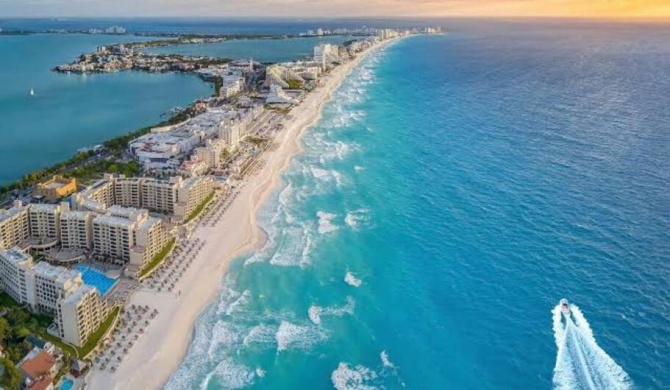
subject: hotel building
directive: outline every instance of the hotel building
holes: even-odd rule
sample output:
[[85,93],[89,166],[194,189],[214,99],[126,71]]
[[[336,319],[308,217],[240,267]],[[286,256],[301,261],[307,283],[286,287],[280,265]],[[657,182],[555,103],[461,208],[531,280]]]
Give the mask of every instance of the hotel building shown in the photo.
[[24,243],[29,239],[30,233],[28,214],[28,210],[19,200],[12,208],[5,210],[4,209],[0,210],[0,249],[7,249]]
[[233,149],[237,146],[244,134],[244,131],[242,127],[242,123],[235,121],[228,124],[220,129],[219,136],[221,140],[223,140],[226,145],[232,149]]
[[58,245],[60,236],[60,219],[61,209],[59,205],[43,204],[32,204],[27,206],[29,223],[30,238],[29,245],[31,250],[36,251],[43,251],[51,249]]
[[174,211],[175,218],[182,221],[188,218],[195,209],[205,201],[213,192],[216,184],[214,180],[210,177],[193,177],[180,182],[180,186],[177,191],[177,203],[175,204]]
[[31,256],[22,251],[17,247],[0,250],[0,282],[4,291],[20,304],[28,304],[31,308],[35,307],[36,300],[35,293],[36,291],[34,278],[30,271],[33,265],[33,260]]
[[98,216],[93,219],[93,253],[114,263],[121,265],[128,265],[130,274],[135,274],[143,269],[165,246],[169,240],[168,234],[163,227],[163,223],[159,218],[150,217],[147,210],[128,208],[113,206],[108,209],[108,214]]
[[141,196],[139,206],[151,210],[169,215],[174,214],[174,206],[176,202],[176,190],[182,178],[174,177],[168,181],[148,178],[144,179],[138,179],[141,183]]
[[321,68],[325,70],[328,66],[335,62],[339,61],[339,50],[337,45],[327,44],[321,44],[314,47],[314,53],[313,58],[316,63],[318,63]]
[[109,308],[95,287],[84,284],[81,275],[78,271],[50,265],[44,262],[35,264],[30,255],[16,247],[0,251],[0,281],[2,289],[20,304],[26,305],[33,311],[39,313],[50,313],[55,315],[54,322],[49,328],[48,332],[76,346],[82,346],[87,341],[89,336],[98,328],[109,312]]
[[88,340],[89,336],[97,330],[109,313],[110,308],[107,304],[100,296],[98,291],[95,287],[83,284],[62,299],[58,301],[55,320],[54,332],[62,339],[76,346],[83,346]]
[[66,204],[61,206],[62,208],[60,216],[60,239],[62,248],[71,249],[90,249],[92,246],[93,226],[92,228],[93,213],[86,211],[76,211],[70,210],[69,205]]
[[128,178],[121,176],[117,177],[114,177],[113,181],[114,197],[113,204],[125,207],[141,207],[142,183],[141,179],[133,178]]
[[72,178],[67,179],[59,175],[55,175],[51,180],[37,184],[36,191],[37,195],[43,196],[50,201],[56,201],[72,194],[77,191],[77,184],[76,179]]
[[[106,175],[105,179],[95,184],[92,189],[75,195],[74,200],[75,208],[82,210],[87,210],[106,215],[113,205],[135,208],[140,208],[169,215],[176,221],[181,221],[189,215],[184,214],[185,210],[193,210],[199,205],[198,200],[203,200],[215,190],[215,181],[209,177],[196,177],[185,179],[178,177],[174,177],[169,180],[162,180],[151,178],[127,178],[120,176]],[[213,149],[215,154],[218,149]]]
[[56,311],[58,300],[69,292],[75,289],[83,283],[81,275],[78,271],[65,268],[52,266],[45,262],[38,262],[37,264],[33,264],[29,272],[34,279],[35,291],[35,300],[33,310],[42,313],[53,313]]

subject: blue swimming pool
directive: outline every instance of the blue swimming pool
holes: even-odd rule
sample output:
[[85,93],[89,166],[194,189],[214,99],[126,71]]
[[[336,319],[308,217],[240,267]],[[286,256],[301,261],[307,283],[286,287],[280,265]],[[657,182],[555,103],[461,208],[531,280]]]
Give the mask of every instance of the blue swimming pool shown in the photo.
[[75,268],[80,272],[81,272],[84,283],[94,286],[98,289],[101,295],[105,295],[116,283],[118,281],[114,279],[107,276],[101,271],[94,268],[79,264]]
[[65,379],[62,383],[60,387],[60,390],[69,390],[73,388],[74,382],[70,379]]

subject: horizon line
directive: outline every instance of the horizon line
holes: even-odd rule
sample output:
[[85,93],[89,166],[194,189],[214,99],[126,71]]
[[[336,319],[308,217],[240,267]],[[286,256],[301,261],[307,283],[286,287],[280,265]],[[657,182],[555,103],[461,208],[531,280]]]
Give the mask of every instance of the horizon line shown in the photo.
[[314,20],[426,20],[513,20],[550,20],[597,21],[652,21],[656,22],[669,21],[670,16],[604,16],[596,17],[588,15],[520,15],[516,16],[510,15],[503,16],[481,15],[450,15],[434,16],[426,15],[404,16],[358,16],[354,15],[340,16],[296,16],[292,17],[263,15],[262,16],[246,15],[214,16],[203,15],[185,16],[160,16],[156,15],[136,16],[95,16],[91,15],[69,16],[65,15],[51,16],[14,15],[0,18],[0,22],[13,19],[126,19],[130,20],[151,19],[167,19],[186,20],[190,19],[213,20],[248,20],[252,19],[293,21]]

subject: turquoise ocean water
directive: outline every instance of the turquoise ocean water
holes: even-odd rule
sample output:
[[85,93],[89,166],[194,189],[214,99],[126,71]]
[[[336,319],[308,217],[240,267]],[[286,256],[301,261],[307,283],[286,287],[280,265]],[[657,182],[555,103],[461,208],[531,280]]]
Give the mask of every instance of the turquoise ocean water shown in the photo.
[[[99,45],[140,40],[139,37],[115,36],[38,34],[23,36],[0,36],[0,185],[19,178],[27,172],[47,166],[67,158],[75,153],[78,148],[90,146],[116,136],[159,122],[162,114],[176,106],[185,105],[200,97],[211,94],[211,87],[196,77],[174,74],[155,75],[132,72],[90,75],[58,74],[49,70],[56,65],[74,60],[80,54],[92,51]],[[36,92],[30,97],[30,88]]]
[[[305,150],[291,164],[259,219],[269,239],[261,251],[236,260],[223,280],[219,299],[200,314],[186,358],[165,389],[201,388],[300,389],[545,389],[616,388],[661,389],[670,387],[670,213],[670,115],[670,62],[667,25],[544,24],[474,25],[444,36],[408,38],[372,56],[350,76],[325,109],[323,119],[304,135]],[[575,317],[582,330],[557,328],[552,310],[564,296],[580,307]]]

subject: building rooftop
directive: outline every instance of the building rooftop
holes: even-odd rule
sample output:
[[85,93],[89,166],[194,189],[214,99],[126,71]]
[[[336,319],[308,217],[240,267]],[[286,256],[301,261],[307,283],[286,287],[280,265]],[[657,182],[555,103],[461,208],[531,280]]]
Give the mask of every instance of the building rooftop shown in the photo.
[[53,212],[59,208],[60,207],[59,205],[51,204],[30,204],[30,209],[33,210],[49,212]]
[[10,261],[18,264],[27,261],[32,261],[32,256],[21,250],[17,247],[7,249],[0,252],[0,256]]
[[163,222],[161,220],[155,217],[149,217],[140,222],[138,229],[143,230],[147,229],[147,230],[151,228],[154,224]]
[[112,205],[107,210],[108,215],[116,217],[122,217],[134,221],[140,218],[148,215],[148,210],[135,208],[131,207],[125,207],[117,205]]
[[33,379],[42,377],[46,373],[50,372],[56,363],[56,358],[52,355],[47,352],[42,350],[35,356],[26,360],[21,364],[20,368],[29,378]]
[[66,183],[54,182],[49,182],[44,184],[44,187],[51,189],[56,189],[61,188],[66,185]]
[[50,279],[54,280],[56,283],[63,284],[70,282],[76,283],[82,280],[80,271],[72,270],[63,267],[53,266],[48,263],[44,262],[38,262],[33,268],[33,270],[37,276],[41,276]]
[[2,222],[15,216],[28,209],[24,206],[19,206],[21,207],[13,207],[9,209],[0,209],[0,222]]
[[87,284],[83,284],[73,291],[66,296],[63,300],[63,302],[68,304],[75,303],[79,302],[83,296],[87,294],[92,291],[98,291],[96,287]]
[[91,213],[87,211],[75,211],[69,210],[71,211],[65,211],[61,213],[61,219],[74,219],[78,220],[87,218]]
[[53,383],[53,378],[50,376],[46,375],[41,378],[33,382],[29,385],[27,387],[28,390],[45,390],[50,388],[50,387]]
[[99,188],[109,183],[109,181],[105,180],[100,180],[89,187],[87,190],[94,190]]
[[93,223],[109,225],[113,226],[129,228],[132,227],[135,222],[126,218],[109,215],[101,215],[94,218]]

